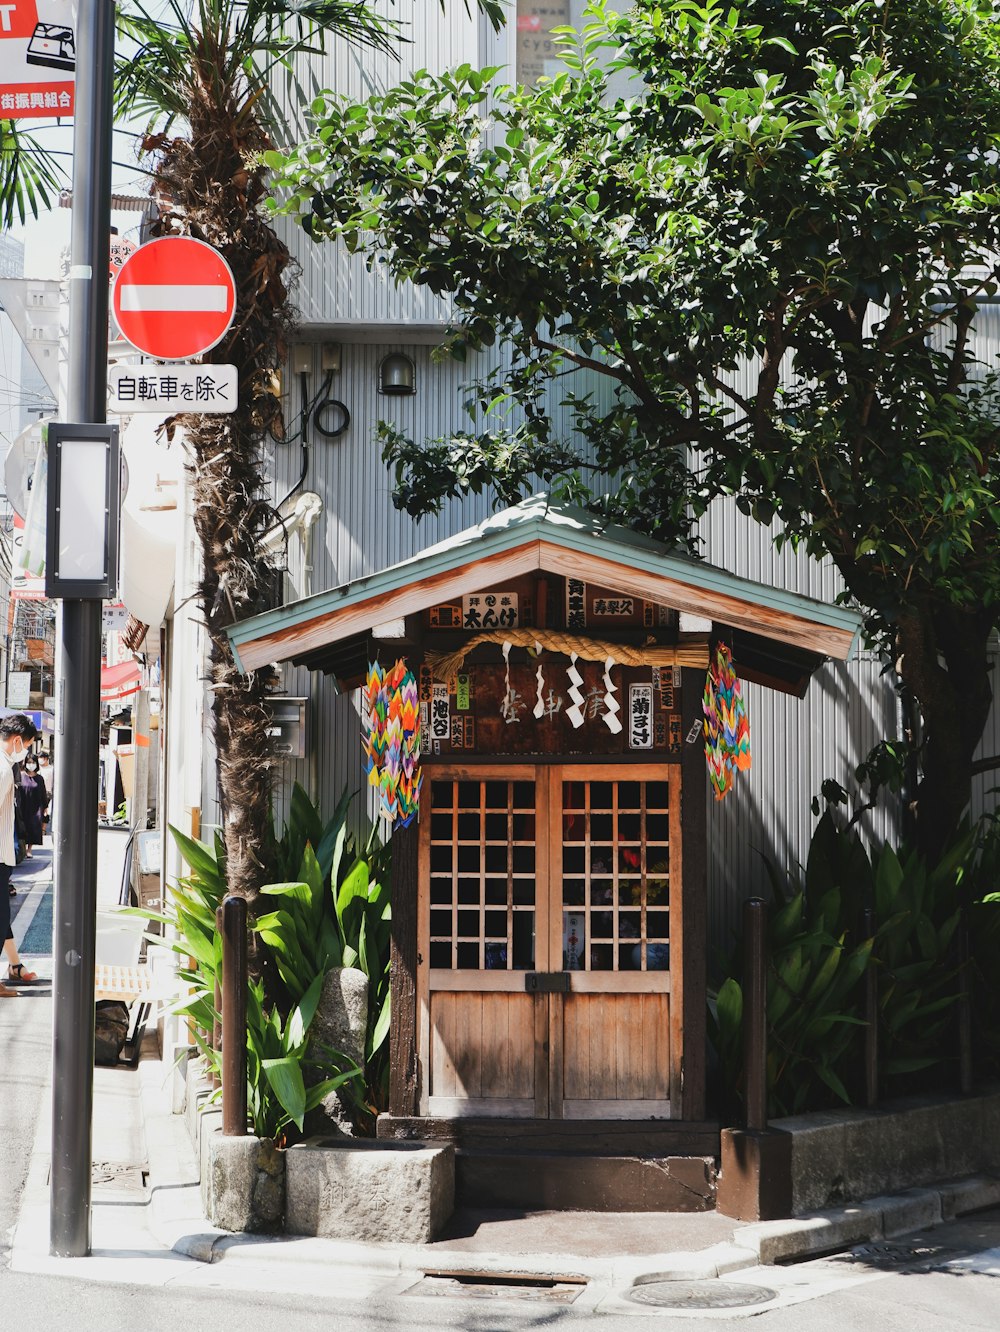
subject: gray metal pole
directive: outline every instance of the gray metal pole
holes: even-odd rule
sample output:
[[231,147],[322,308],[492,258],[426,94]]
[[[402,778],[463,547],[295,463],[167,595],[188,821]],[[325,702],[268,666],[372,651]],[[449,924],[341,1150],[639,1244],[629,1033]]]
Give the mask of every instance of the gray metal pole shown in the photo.
[[[86,1256],[90,1251],[96,910],[97,900],[97,840],[101,641],[101,600],[63,600],[56,661],[58,752],[55,777],[55,806],[59,817],[54,844],[55,903],[53,953],[54,1006],[52,1159],[50,1183],[50,1252],[57,1256]],[[103,423],[106,417],[114,18],[114,0],[80,0],[77,19],[69,324],[68,420],[75,423]]]

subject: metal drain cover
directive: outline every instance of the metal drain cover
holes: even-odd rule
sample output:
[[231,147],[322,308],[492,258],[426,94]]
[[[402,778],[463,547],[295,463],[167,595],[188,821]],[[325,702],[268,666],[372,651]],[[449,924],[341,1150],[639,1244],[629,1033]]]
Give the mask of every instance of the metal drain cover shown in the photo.
[[632,1302],[659,1307],[678,1309],[714,1309],[747,1307],[766,1303],[778,1297],[775,1291],[761,1286],[740,1284],[712,1279],[694,1282],[674,1281],[653,1281],[636,1285],[629,1290],[626,1297]]
[[491,1274],[458,1274],[428,1273],[403,1293],[410,1295],[500,1300],[539,1301],[547,1303],[571,1304],[586,1286],[583,1281],[562,1281],[528,1276],[522,1277]]
[[848,1252],[832,1256],[829,1261],[862,1265],[888,1270],[899,1270],[930,1266],[945,1262],[957,1255],[958,1250],[948,1246],[926,1242],[900,1242],[875,1241],[856,1246]]

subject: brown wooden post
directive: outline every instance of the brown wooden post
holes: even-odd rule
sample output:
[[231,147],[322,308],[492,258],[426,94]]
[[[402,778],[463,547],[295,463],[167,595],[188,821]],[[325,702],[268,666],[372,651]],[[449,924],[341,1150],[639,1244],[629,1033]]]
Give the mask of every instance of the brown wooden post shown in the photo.
[[[671,971],[678,952],[681,969],[681,1010],[683,1049],[683,1075],[680,1117],[688,1121],[703,1121],[706,1113],[707,897],[707,784],[703,746],[700,736],[689,745],[684,738],[681,759],[682,879],[682,906],[679,939],[675,921],[671,921]],[[687,667],[682,672],[681,700],[684,736],[700,715],[705,672]],[[678,997],[672,992],[671,1003]]]
[[418,827],[415,819],[405,828],[397,829],[392,836],[390,985],[391,1003],[389,1112],[391,1116],[406,1117],[418,1114],[417,1021],[416,990],[417,963],[418,857]]
[[222,978],[222,1127],[224,1136],[246,1136],[247,1127],[247,903],[245,898],[227,895],[217,910],[216,921],[223,945],[222,954],[223,971]]
[[721,1165],[716,1208],[725,1215],[748,1221],[771,1220],[791,1215],[793,1195],[792,1182],[792,1134],[767,1126],[766,1051],[766,905],[760,898],[746,901],[743,913],[744,945],[743,1027],[746,1094],[746,1129],[723,1128],[721,1136]]
[[744,904],[744,944],[745,954],[743,1015],[746,1094],[746,1126],[749,1131],[765,1130],[767,1126],[766,1070],[766,905],[762,899],[752,898]]
[[[865,977],[865,1019],[866,1023],[865,1038],[865,1104],[870,1107],[877,1104],[879,1097],[878,1004],[878,976],[874,961],[874,948]],[[864,910],[863,925],[866,939],[874,939],[876,932],[875,912],[870,908]]]
[[959,975],[958,1032],[959,1056],[959,1083],[961,1094],[970,1095],[973,1089],[972,1019],[970,985],[970,944],[967,913],[963,910],[958,932]]

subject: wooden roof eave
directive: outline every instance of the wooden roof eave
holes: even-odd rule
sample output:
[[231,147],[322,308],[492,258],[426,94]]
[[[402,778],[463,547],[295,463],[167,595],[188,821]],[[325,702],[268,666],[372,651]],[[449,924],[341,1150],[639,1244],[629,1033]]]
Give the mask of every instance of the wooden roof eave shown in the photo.
[[846,661],[857,640],[861,617],[855,612],[734,576],[712,566],[647,545],[628,546],[605,536],[535,519],[473,540],[442,545],[393,568],[233,626],[228,630],[238,664],[245,672],[305,654],[382,624],[529,573],[546,572],[579,579],[699,615],[828,657]]

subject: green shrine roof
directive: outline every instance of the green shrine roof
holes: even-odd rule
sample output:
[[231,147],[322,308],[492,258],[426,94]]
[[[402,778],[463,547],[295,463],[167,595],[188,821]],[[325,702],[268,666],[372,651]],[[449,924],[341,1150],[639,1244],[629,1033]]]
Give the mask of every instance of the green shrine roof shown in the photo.
[[683,554],[654,539],[608,523],[580,507],[550,502],[547,496],[539,493],[391,567],[237,623],[227,630],[238,665],[246,672],[283,660],[308,660],[310,655],[446,600],[480,591],[512,577],[543,571],[590,582],[709,619],[715,623],[818,656],[847,660],[856,646],[862,618],[858,611],[733,575],[726,570]]

